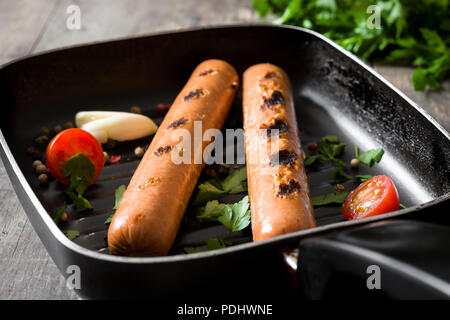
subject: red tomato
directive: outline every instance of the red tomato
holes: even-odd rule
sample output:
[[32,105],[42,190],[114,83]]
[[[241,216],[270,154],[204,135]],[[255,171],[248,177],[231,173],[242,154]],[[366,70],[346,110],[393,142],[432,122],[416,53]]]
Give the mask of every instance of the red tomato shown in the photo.
[[382,214],[394,211],[399,208],[399,197],[395,186],[390,178],[385,175],[379,175],[372,178],[361,184],[349,194],[342,207],[342,215],[348,220],[358,219]]
[[76,128],[72,128],[63,131],[56,135],[50,142],[47,147],[46,158],[48,168],[53,175],[61,182],[66,185],[70,184],[68,177],[63,177],[62,174],[65,162],[73,156],[79,153],[82,153],[88,157],[93,163],[95,168],[94,177],[94,182],[97,180],[101,173],[104,163],[104,156],[102,148],[99,142],[89,132]]

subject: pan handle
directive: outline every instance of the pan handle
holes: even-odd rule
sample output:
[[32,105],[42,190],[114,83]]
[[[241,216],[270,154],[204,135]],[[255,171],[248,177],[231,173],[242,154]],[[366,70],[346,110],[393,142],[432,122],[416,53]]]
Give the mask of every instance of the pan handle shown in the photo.
[[308,299],[345,298],[362,299],[366,298],[427,299],[450,299],[450,227],[441,225],[411,220],[390,220],[365,225],[321,236],[306,239],[300,242],[299,248],[282,252],[287,266],[295,275],[292,279],[300,297]]

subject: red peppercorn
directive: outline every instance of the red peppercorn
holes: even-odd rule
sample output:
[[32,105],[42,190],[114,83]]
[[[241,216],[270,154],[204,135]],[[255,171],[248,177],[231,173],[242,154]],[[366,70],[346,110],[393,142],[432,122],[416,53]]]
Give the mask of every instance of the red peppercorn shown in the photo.
[[171,105],[169,104],[158,104],[157,107],[157,111],[160,112],[164,112],[169,110]]
[[314,150],[313,151],[317,149],[317,143],[311,142],[309,144],[308,142],[308,147],[310,150]]

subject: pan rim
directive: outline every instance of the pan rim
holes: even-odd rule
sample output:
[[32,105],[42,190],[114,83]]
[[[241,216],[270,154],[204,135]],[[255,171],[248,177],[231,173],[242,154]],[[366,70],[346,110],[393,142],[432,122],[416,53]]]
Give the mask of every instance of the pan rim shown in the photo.
[[[231,254],[235,252],[282,242],[293,241],[312,234],[317,234],[328,231],[389,219],[426,208],[446,200],[450,199],[450,192],[440,196],[432,200],[418,205],[379,216],[358,220],[338,222],[310,229],[295,232],[260,241],[240,244],[219,250],[159,257],[127,257],[110,255],[87,249],[68,239],[52,219],[39,200],[24,176],[13,156],[0,127],[0,143],[3,161],[10,165],[15,176],[21,184],[13,187],[23,189],[45,225],[60,244],[80,255],[109,262],[136,264],[161,263],[168,263],[201,259],[208,259],[215,256]],[[419,112],[423,116],[450,141],[450,134],[435,119],[377,72],[354,55],[324,36],[314,31],[296,26],[273,25],[258,23],[195,27],[172,31],[164,31],[134,36],[123,37],[104,41],[95,41],[87,43],[73,45],[47,50],[34,54],[27,55],[10,61],[0,66],[0,71],[13,64],[31,58],[69,49],[107,43],[123,41],[134,39],[211,30],[231,29],[264,28],[288,29],[308,33],[331,46],[347,56],[385,84]]]

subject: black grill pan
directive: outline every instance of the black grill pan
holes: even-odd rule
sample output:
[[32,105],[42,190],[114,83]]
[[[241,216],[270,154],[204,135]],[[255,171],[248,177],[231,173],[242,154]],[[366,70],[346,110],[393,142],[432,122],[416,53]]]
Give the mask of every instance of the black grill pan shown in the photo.
[[[32,224],[58,267],[65,276],[68,265],[78,265],[81,270],[81,289],[75,291],[85,298],[112,298],[194,296],[209,296],[212,291],[221,294],[279,295],[285,287],[281,280],[278,257],[283,248],[297,245],[299,240],[310,235],[378,220],[407,215],[448,201],[450,197],[450,135],[426,113],[368,66],[321,35],[301,28],[261,25],[251,25],[189,30],[73,47],[47,52],[10,63],[0,68],[1,126],[0,140],[2,149],[1,156],[13,185]],[[119,145],[114,152],[123,154],[120,163],[106,166],[99,181],[86,195],[96,209],[91,214],[81,214],[69,209],[69,222],[60,226],[64,229],[79,229],[82,235],[73,241],[68,240],[48,214],[60,206],[62,186],[53,180],[47,189],[39,187],[31,165],[32,160],[25,152],[42,126],[52,127],[73,119],[75,112],[83,110],[128,110],[133,105],[141,106],[143,113],[159,122],[163,119],[156,109],[158,103],[171,103],[197,64],[209,58],[221,58],[234,65],[240,74],[248,67],[256,63],[270,62],[284,68],[291,77],[302,142],[317,141],[324,135],[337,135],[347,144],[344,160],[348,162],[352,157],[355,144],[363,149],[383,147],[385,154],[381,163],[371,168],[362,168],[359,173],[386,174],[393,179],[399,190],[401,202],[409,208],[369,219],[347,222],[342,218],[339,207],[321,207],[316,210],[317,228],[289,234],[256,243],[249,242],[251,235],[249,231],[237,233],[234,240],[244,243],[221,250],[187,255],[182,254],[182,247],[201,245],[207,238],[227,235],[222,226],[199,226],[189,209],[170,256],[153,258],[130,258],[109,256],[105,241],[107,227],[103,222],[112,213],[115,187],[128,182],[139,161],[130,154],[136,145],[149,144],[149,139]],[[333,192],[333,186],[327,181],[333,167],[324,166],[308,172],[312,196]],[[242,127],[241,93],[240,92],[224,127],[229,128]],[[348,191],[357,185],[351,181],[344,184]]]

